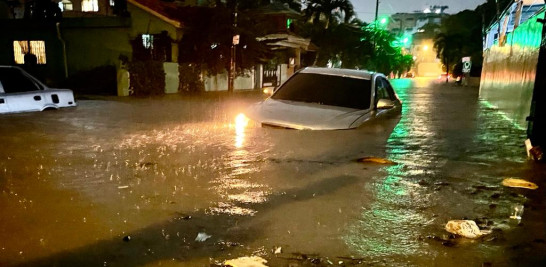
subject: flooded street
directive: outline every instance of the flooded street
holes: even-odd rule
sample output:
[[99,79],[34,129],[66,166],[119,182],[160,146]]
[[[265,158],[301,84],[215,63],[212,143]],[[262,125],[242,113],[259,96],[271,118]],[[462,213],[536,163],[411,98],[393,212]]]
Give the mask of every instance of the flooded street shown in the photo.
[[[49,112],[0,115],[0,266],[207,266],[244,256],[259,256],[267,260],[269,266],[483,266],[537,266],[546,264],[545,185],[546,167],[526,160],[524,144],[526,134],[485,102],[478,100],[478,88],[439,84],[423,79],[402,79],[391,81],[404,104],[401,117],[366,124],[355,130],[327,131],[302,131],[259,127],[239,116],[249,104],[263,99],[258,93],[237,93],[231,96],[213,94],[200,97],[168,96],[154,99],[106,98],[79,100],[77,108]],[[450,237],[443,227],[450,219],[472,219],[492,230],[493,234],[478,240]],[[539,184],[538,191],[503,187],[500,182],[509,176],[525,179]],[[399,164],[387,165],[356,162],[366,156],[386,158]],[[508,219],[515,205],[525,206],[522,221]]]

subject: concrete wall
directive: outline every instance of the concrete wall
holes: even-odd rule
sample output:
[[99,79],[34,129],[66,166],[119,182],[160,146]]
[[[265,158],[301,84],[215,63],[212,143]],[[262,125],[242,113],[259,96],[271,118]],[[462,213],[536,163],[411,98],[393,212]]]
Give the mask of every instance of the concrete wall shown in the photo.
[[[224,72],[213,76],[205,76],[204,81],[205,91],[228,91],[228,72]],[[251,70],[253,71],[248,71],[245,75],[236,77],[234,81],[234,90],[243,90],[254,89],[256,84],[255,79],[255,70]]]
[[541,35],[542,25],[537,22],[537,18],[544,18],[544,11],[524,23],[507,36],[507,43],[503,46],[495,45],[484,52],[484,60],[480,86],[480,97],[487,101],[493,106],[497,108],[524,129],[527,125],[526,118],[529,115],[536,72]]

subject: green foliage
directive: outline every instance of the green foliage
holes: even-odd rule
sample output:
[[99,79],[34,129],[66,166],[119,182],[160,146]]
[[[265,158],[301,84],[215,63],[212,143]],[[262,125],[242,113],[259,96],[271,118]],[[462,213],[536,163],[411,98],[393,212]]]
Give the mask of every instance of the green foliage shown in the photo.
[[[237,27],[233,27],[234,15],[233,17],[234,9],[229,8],[230,2],[225,5],[221,3],[212,8],[194,7],[179,8],[173,16],[177,16],[184,22],[187,29],[180,44],[180,63],[188,63],[195,64],[212,75],[220,73],[229,68],[233,35],[240,34],[240,44],[235,46],[236,54],[236,65],[241,72],[263,62],[271,57],[270,52],[265,44],[257,41],[257,37],[266,35],[267,31],[270,27],[266,20],[258,14],[254,14],[250,9],[244,9],[245,5],[238,6],[237,17]],[[245,3],[249,6],[253,6],[252,3]]]
[[165,74],[162,62],[149,60],[147,61],[134,61],[129,63],[130,83],[135,95],[138,96],[142,96],[163,95],[165,88]]
[[190,64],[179,64],[179,81],[180,79],[179,91],[183,93],[199,93],[205,90],[203,83],[200,77],[201,71],[197,66]]

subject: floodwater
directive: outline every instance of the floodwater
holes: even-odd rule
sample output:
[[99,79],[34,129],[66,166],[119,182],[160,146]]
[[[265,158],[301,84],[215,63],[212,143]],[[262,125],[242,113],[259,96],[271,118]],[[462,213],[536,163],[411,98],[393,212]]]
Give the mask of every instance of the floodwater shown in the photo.
[[[0,122],[0,266],[217,266],[226,260],[246,256],[259,256],[267,260],[269,266],[370,266],[504,266],[544,264],[546,260],[544,182],[538,179],[546,176],[545,167],[527,161],[523,143],[525,132],[507,121],[504,116],[478,99],[478,88],[437,84],[425,79],[393,79],[393,84],[404,104],[402,116],[368,124],[358,129],[338,131],[307,131],[261,128],[238,116],[248,105],[261,99],[258,93],[240,93],[230,96],[212,94],[199,97],[169,96],[155,99],[99,98],[79,100],[77,108],[48,112],[1,115]],[[493,230],[493,234],[479,240],[450,237],[443,227],[450,219],[476,219],[481,226]],[[502,187],[501,180],[509,176],[535,181],[541,187],[535,191]],[[367,156],[388,158],[398,165],[364,164],[355,160]],[[525,205],[522,221],[508,219],[514,205]]]

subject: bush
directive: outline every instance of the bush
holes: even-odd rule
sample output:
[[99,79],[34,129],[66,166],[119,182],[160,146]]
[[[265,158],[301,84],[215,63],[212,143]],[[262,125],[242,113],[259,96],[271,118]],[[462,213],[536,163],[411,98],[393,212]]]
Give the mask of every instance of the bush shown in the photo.
[[150,60],[144,61],[134,61],[129,63],[130,82],[131,88],[136,96],[140,96],[163,95],[165,88],[165,74],[162,62]]
[[63,87],[72,89],[77,94],[111,95],[117,95],[117,78],[115,65],[108,65],[95,68],[90,70],[77,72],[66,79],[62,86]]
[[200,76],[200,69],[196,65],[188,64],[183,64],[183,63],[179,65],[179,91],[183,93],[199,93],[204,91],[204,86]]

